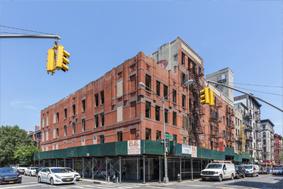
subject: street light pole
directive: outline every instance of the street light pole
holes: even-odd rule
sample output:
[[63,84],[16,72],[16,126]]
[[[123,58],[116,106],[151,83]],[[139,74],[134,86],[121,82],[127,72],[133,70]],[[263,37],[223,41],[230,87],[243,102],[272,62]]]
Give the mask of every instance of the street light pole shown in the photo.
[[163,116],[163,139],[164,155],[164,183],[168,183],[169,181],[168,175],[167,158],[167,149],[166,144],[167,146],[166,139],[166,128],[165,113],[165,100],[163,96],[162,102]]

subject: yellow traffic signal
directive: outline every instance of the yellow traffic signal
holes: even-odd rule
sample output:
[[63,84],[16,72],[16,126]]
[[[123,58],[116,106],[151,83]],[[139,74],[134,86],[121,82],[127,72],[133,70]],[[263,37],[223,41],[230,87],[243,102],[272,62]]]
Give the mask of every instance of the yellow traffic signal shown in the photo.
[[214,106],[215,104],[214,93],[209,87],[209,105]]
[[212,106],[215,105],[214,94],[214,92],[208,87],[206,87],[200,91],[200,100],[201,104],[207,104]]
[[201,104],[209,104],[209,89],[210,88],[206,87],[204,89],[200,91],[200,100]]
[[54,73],[56,68],[55,63],[55,53],[54,48],[52,48],[48,49],[47,63],[46,64],[47,73],[51,73],[52,74]]
[[60,69],[64,71],[68,71],[69,67],[68,66],[69,62],[68,58],[70,57],[70,53],[69,53],[66,51],[65,51],[63,46],[62,45],[58,45],[57,48],[56,64],[56,69]]

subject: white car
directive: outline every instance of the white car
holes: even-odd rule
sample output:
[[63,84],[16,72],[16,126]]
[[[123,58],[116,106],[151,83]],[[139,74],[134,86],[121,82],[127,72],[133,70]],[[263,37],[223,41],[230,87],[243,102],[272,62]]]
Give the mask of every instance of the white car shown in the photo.
[[68,167],[65,167],[65,169],[69,172],[73,173],[76,181],[79,181],[81,178],[80,174],[74,170]]
[[209,163],[204,170],[201,171],[201,176],[202,180],[211,179],[216,179],[220,181],[220,182],[224,179],[234,179],[235,175],[236,175],[235,166],[232,162],[228,161],[222,161],[217,162]]
[[25,171],[25,175],[32,176],[36,176],[36,169],[37,171],[38,167],[28,167]]
[[259,169],[260,169],[258,165],[254,164],[244,164],[241,166],[243,166],[245,170],[245,174],[248,176],[258,176],[259,174]]
[[18,172],[21,174],[25,174],[25,172],[27,168],[25,167],[17,167]]
[[59,167],[48,167],[50,168],[45,168],[41,169],[38,173],[38,183],[44,182],[52,185],[57,184],[68,184],[66,183],[74,184],[75,182],[75,178],[73,173],[68,172],[65,168]]

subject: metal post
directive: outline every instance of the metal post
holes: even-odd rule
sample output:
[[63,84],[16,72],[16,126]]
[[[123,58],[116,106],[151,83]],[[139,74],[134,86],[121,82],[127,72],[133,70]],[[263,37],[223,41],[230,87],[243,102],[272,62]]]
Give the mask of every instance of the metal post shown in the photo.
[[121,155],[119,158],[119,183],[121,183],[121,179],[122,175],[121,170]]
[[163,101],[165,100],[163,97],[162,101],[163,117],[163,143],[164,147],[163,145],[164,149],[164,182],[167,183],[169,182],[168,175],[167,160],[167,153],[166,155],[167,151],[166,153],[167,149],[166,144],[166,131],[165,116],[165,105],[164,107],[165,102]]
[[161,164],[162,159],[161,161],[161,156],[158,157],[159,163],[159,183],[161,183],[161,177],[162,177],[161,173],[161,169],[162,163]]
[[64,167],[66,167],[66,159],[64,157]]
[[91,170],[92,174],[92,179],[94,179],[94,157],[92,157],[92,172]]
[[191,166],[191,180],[193,180],[193,161],[192,156],[190,160]]
[[136,166],[137,172],[137,182],[139,179],[140,174],[139,176],[140,172],[139,174],[140,171],[140,168],[139,163],[140,159],[141,158],[137,157],[137,162]]
[[55,162],[57,168],[58,166],[58,159],[55,159]]
[[72,158],[72,169],[75,169],[75,160],[76,159]]
[[106,175],[106,181],[109,182],[108,175],[108,160],[106,156],[105,161]]
[[85,162],[83,157],[82,160],[82,178],[86,178],[84,177],[85,167]]
[[143,184],[147,183],[146,182],[145,175],[146,175],[145,164],[145,156],[143,156]]
[[178,181],[182,181],[182,158],[180,156],[179,160],[180,170],[180,180]]

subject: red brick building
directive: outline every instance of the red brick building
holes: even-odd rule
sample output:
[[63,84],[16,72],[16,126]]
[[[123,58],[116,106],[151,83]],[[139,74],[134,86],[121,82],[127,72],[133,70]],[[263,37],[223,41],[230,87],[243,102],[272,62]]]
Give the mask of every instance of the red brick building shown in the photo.
[[[175,40],[162,46],[151,56],[147,56],[141,52],[134,57],[114,68],[95,81],[91,82],[82,88],[65,98],[41,111],[41,126],[42,138],[41,147],[42,151],[46,151],[71,147],[119,141],[124,141],[136,139],[145,140],[158,140],[162,138],[163,134],[163,119],[162,98],[165,98],[165,112],[166,132],[172,135],[175,142],[182,144],[182,143],[191,144],[214,150],[224,151],[225,147],[233,147],[234,137],[233,108],[233,104],[218,92],[214,89],[216,96],[216,104],[213,108],[206,105],[201,105],[199,101],[199,92],[206,84],[204,77],[204,68],[202,59],[183,41],[179,37]],[[192,79],[196,82],[190,86],[185,86],[184,83],[187,79]],[[144,83],[146,87],[141,87],[140,83]]]
[[282,161],[280,161],[280,157],[282,148],[282,136],[281,136],[278,134],[274,134],[274,160],[275,164],[279,165],[282,164]]

